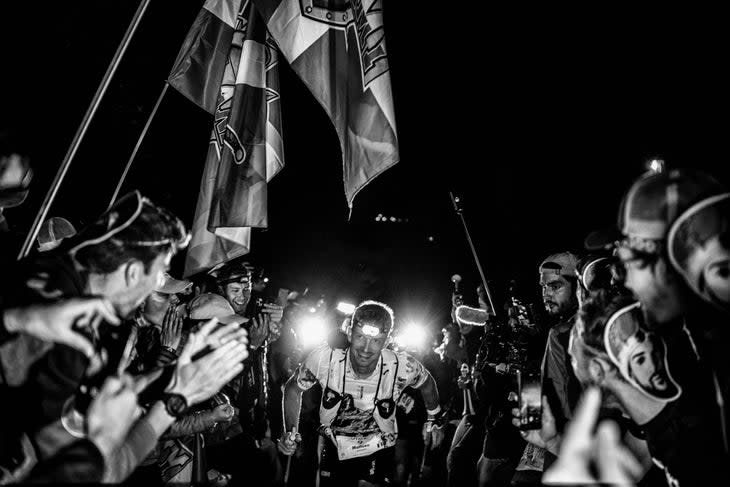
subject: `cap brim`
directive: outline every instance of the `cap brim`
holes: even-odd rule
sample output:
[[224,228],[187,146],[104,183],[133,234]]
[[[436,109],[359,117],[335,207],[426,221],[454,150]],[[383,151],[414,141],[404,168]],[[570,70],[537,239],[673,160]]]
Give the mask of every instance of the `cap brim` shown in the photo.
[[156,289],[157,292],[164,294],[176,294],[181,293],[190,288],[194,284],[190,281],[184,280],[179,280],[172,278],[167,280],[160,288]]
[[241,315],[235,314],[225,316],[218,319],[219,322],[226,325],[232,324],[236,324],[240,325],[245,323],[249,320]]
[[593,231],[587,235],[584,241],[584,247],[588,250],[594,251],[607,249],[613,246],[615,242],[619,241],[623,238],[623,234],[615,227],[605,228]]

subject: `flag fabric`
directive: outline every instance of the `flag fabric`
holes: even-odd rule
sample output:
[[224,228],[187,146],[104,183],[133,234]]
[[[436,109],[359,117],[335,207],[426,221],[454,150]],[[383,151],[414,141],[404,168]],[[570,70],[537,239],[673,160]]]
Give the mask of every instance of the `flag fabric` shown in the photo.
[[346,198],[350,209],[357,193],[370,181],[399,160],[389,68],[384,34],[382,0],[354,0],[335,2],[321,2],[313,0],[253,0],[280,50],[291,66],[326,110],[339,136],[343,158],[343,173]]
[[200,189],[185,266],[185,277],[211,268],[217,264],[248,253],[250,246],[251,227],[267,227],[266,184],[284,165],[281,126],[277,48],[263,21],[250,0],[207,0],[191,28],[167,81],[182,94],[215,117]]

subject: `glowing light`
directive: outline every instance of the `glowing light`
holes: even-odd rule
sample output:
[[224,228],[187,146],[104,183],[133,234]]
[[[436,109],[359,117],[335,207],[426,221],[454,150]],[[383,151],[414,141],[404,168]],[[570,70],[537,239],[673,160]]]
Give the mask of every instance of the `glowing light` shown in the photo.
[[395,341],[398,346],[403,349],[422,349],[425,347],[428,337],[428,335],[425,327],[418,323],[413,322],[406,325],[400,333],[395,337]]
[[663,172],[664,168],[664,161],[661,159],[652,159],[649,163],[649,169],[655,173],[659,173]]
[[310,307],[309,310],[310,313],[316,313],[317,309],[314,307]]
[[354,313],[356,306],[353,304],[345,302],[339,302],[336,309],[340,312],[346,315],[350,315]]
[[298,337],[302,346],[304,349],[316,346],[326,341],[328,333],[327,325],[324,319],[312,316],[303,318],[299,323],[298,330]]
[[379,215],[375,217],[375,221],[379,221],[381,220],[381,216]]
[[361,326],[362,333],[366,335],[367,336],[373,337],[378,336],[381,332],[380,328],[367,324],[365,324]]
[[395,222],[396,220],[396,218],[392,216],[391,215],[390,220],[391,222]]
[[265,283],[268,283],[269,281],[269,277],[268,279],[267,277],[263,279],[264,284]]

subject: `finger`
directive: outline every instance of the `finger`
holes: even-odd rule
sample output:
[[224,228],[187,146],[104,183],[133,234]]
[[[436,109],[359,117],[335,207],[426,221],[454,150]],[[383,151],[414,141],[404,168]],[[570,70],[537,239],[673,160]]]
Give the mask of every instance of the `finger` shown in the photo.
[[520,418],[521,417],[520,410],[517,408],[512,408],[511,411],[512,416],[516,418]]
[[61,341],[67,345],[76,349],[83,353],[89,359],[94,356],[95,350],[91,342],[79,333],[69,330],[61,336],[59,341]]
[[620,443],[619,432],[616,424],[611,421],[604,421],[598,427],[596,435],[596,440],[597,448],[595,454],[599,472],[599,480],[604,482],[617,483],[623,483],[630,482],[631,479],[626,478],[628,473],[635,479],[641,472],[641,467],[633,456],[626,451]]
[[209,343],[223,343],[223,337],[224,337],[235,332],[241,328],[235,323],[233,323],[222,326],[210,334],[207,339]]
[[600,392],[596,387],[591,387],[585,391],[578,404],[575,415],[566,428],[566,434],[562,446],[561,455],[581,455],[584,450],[589,447],[592,435],[592,431],[597,419],[601,398]]
[[213,318],[205,323],[196,334],[202,339],[207,338],[214,329],[218,322],[217,318]]
[[93,310],[96,314],[101,316],[103,320],[112,325],[119,325],[121,322],[120,318],[117,315],[112,304],[108,300],[100,298],[95,298],[93,302]]
[[519,428],[521,424],[521,420],[516,418],[513,418],[511,421],[514,426]]
[[542,404],[543,408],[542,415],[543,422],[550,422],[554,423],[554,416],[551,410],[547,397],[547,396],[542,395]]
[[123,384],[120,379],[112,376],[109,376],[105,381],[98,395],[113,396],[120,392],[123,388]]

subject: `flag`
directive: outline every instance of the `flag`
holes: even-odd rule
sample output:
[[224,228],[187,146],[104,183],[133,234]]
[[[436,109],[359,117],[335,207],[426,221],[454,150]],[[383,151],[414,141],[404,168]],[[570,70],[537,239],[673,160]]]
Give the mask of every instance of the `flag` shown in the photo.
[[253,0],[265,21],[281,52],[295,71],[326,110],[338,133],[343,157],[343,175],[346,198],[351,211],[355,196],[367,183],[399,160],[389,68],[384,34],[382,0],[354,0],[334,2],[321,2],[313,0]]
[[185,276],[189,276],[246,253],[250,247],[251,227],[267,227],[266,189],[268,181],[284,166],[280,110],[277,50],[276,45],[250,0],[207,0],[193,24],[173,66],[167,82],[182,94],[215,117],[192,228],[193,234],[186,258]]

